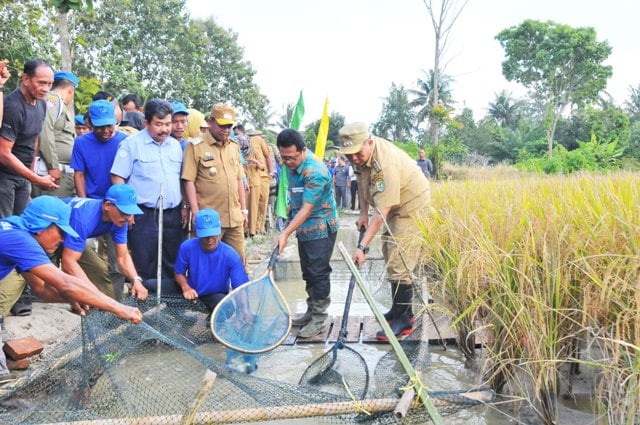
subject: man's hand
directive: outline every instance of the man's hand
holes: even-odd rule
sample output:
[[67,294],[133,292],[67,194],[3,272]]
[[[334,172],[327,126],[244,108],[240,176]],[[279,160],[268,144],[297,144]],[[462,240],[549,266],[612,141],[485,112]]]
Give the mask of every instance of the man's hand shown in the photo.
[[131,321],[134,324],[138,324],[141,322],[143,317],[142,314],[138,308],[136,308],[120,304],[114,313],[119,318]]
[[362,268],[362,267],[366,260],[366,256],[362,250],[358,249],[356,249],[356,250],[352,258],[352,259],[358,266],[358,268]]
[[147,289],[139,280],[135,279],[132,285],[131,290],[131,295],[135,297],[136,299],[141,300],[145,300],[148,296],[148,291]]
[[51,190],[59,188],[59,187],[55,182],[52,176],[51,175],[47,175],[45,176],[38,176],[38,178],[35,183],[36,185],[42,189],[49,190]]
[[356,226],[359,230],[360,229],[364,228],[365,231],[368,227],[368,217],[369,216],[360,214],[356,222]]
[[0,87],[2,87],[10,77],[10,75],[9,71],[7,67],[7,61],[0,61]]
[[282,252],[286,246],[288,238],[284,233],[281,233],[279,236],[277,241],[278,245],[278,254],[282,253]]
[[57,169],[50,169],[52,170],[48,170],[48,174],[53,178],[54,183],[58,184],[61,180],[62,176],[62,174],[61,170]]
[[183,297],[188,300],[195,300],[198,298],[198,294],[197,293],[193,288],[190,288],[186,290],[183,290]]
[[187,227],[189,220],[189,209],[187,208],[182,208],[181,211],[181,217],[182,229],[187,228]]
[[89,305],[84,304],[77,302],[79,301],[71,300],[69,304],[71,305],[72,311],[82,316],[84,316],[89,313],[90,307]]

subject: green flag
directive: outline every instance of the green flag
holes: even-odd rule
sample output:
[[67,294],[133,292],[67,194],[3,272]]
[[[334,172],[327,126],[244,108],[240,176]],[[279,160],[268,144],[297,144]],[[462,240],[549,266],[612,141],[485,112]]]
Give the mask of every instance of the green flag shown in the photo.
[[290,125],[290,129],[291,128],[295,130],[299,130],[305,111],[302,91],[300,91],[299,98],[294,111]]
[[[287,193],[288,185],[287,168],[283,165],[280,174],[280,179],[279,183],[275,209],[276,215],[285,219],[287,218]],[[298,130],[304,115],[304,104],[302,90],[295,108],[290,126],[293,129]]]

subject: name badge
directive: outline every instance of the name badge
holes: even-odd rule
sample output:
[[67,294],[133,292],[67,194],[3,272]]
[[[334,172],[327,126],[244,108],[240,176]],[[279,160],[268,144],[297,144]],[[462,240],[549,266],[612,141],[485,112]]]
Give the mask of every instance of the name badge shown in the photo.
[[295,187],[291,189],[292,191],[292,193],[300,193],[304,192],[304,187]]

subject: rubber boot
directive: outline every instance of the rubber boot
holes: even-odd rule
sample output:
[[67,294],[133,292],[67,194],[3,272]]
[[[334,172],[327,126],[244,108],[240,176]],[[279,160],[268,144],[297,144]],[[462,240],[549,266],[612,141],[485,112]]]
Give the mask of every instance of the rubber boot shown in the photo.
[[[413,326],[412,321],[413,315],[412,311],[413,291],[413,286],[410,284],[398,284],[396,295],[394,298],[392,308],[393,314],[393,318],[389,324],[392,331],[396,337],[409,335],[413,331],[412,326]],[[384,332],[385,331],[380,331],[376,333],[376,340],[389,340]]]
[[303,338],[309,338],[317,335],[324,331],[327,317],[328,317],[327,310],[330,304],[330,298],[325,298],[321,299],[311,299],[312,315],[310,322],[299,331],[298,330],[297,336]]
[[301,327],[306,325],[311,321],[312,317],[312,308],[311,304],[312,300],[309,296],[306,300],[307,305],[307,309],[305,313],[292,319],[292,326],[296,326]]
[[[393,308],[393,304],[392,302],[392,307],[388,312],[384,313],[384,317],[387,322],[390,322],[393,318],[394,309]],[[391,288],[392,301],[395,298],[398,284],[395,282],[390,282]]]

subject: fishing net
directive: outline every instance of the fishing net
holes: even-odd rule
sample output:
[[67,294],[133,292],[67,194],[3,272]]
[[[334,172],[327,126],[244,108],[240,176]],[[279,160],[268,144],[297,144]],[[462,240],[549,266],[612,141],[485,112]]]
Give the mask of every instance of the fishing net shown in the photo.
[[[142,325],[131,325],[106,312],[93,311],[82,320],[81,329],[67,341],[49,350],[31,373],[12,383],[0,388],[0,424],[131,424],[179,424],[203,386],[203,379],[207,370],[215,371],[217,378],[197,409],[194,423],[226,423],[283,418],[322,416],[324,421],[339,422],[374,421],[386,420],[390,415],[375,416],[376,412],[393,409],[398,397],[378,398],[370,397],[357,405],[349,396],[332,394],[316,389],[282,381],[278,372],[297,347],[280,347],[259,360],[260,368],[253,374],[240,373],[227,363],[228,350],[212,338],[207,319],[208,312],[202,303],[164,296],[160,305],[152,297],[143,303],[128,298],[125,303],[138,306],[145,316]],[[450,406],[452,401],[437,401],[435,405]],[[362,409],[371,412],[374,416],[363,414]],[[440,397],[434,391],[431,397]]]
[[234,290],[229,294],[216,306],[211,319],[211,327],[213,334],[217,340],[233,350],[245,353],[260,354],[272,349],[282,343],[289,333],[291,322],[288,305],[272,279],[270,269],[266,274],[254,281],[248,283]]

